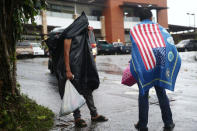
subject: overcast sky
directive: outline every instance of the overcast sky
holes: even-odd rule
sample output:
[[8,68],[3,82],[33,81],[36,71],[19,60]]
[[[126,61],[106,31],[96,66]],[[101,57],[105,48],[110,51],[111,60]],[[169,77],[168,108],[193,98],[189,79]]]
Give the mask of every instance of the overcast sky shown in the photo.
[[195,22],[195,26],[197,26],[197,0],[167,0],[169,9],[168,10],[168,23],[171,24],[182,25],[187,26],[191,25],[189,26],[194,26],[194,16],[192,15],[187,15],[187,13],[194,14],[195,14],[196,19]]

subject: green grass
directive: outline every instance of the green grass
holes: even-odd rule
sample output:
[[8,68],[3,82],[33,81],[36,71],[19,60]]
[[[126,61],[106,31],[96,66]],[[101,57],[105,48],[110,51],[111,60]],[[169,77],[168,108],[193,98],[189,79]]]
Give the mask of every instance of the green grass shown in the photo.
[[4,130],[16,131],[46,131],[50,130],[53,126],[54,116],[53,112],[47,108],[40,105],[36,104],[36,102],[28,98],[27,96],[22,95],[13,98],[8,96],[0,109],[0,131]]

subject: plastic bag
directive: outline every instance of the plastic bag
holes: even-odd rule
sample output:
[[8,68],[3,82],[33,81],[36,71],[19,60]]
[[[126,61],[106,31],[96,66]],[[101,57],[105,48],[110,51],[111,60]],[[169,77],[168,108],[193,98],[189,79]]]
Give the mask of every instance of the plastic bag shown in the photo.
[[60,111],[59,115],[62,116],[67,115],[71,113],[82,106],[83,105],[85,104],[85,100],[82,95],[80,95],[76,89],[74,87],[70,81],[71,80],[67,80],[65,87],[65,90],[63,100],[62,102]]
[[122,78],[122,82],[121,83],[128,86],[131,86],[137,82],[133,76],[132,75],[130,71],[130,66],[127,66],[127,67],[123,72]]

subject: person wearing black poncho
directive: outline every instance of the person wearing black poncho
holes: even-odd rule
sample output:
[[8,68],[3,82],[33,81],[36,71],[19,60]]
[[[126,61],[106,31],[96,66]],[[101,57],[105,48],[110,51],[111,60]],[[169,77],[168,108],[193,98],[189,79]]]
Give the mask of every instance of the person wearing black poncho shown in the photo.
[[[83,95],[86,101],[86,103],[90,111],[92,121],[97,122],[107,121],[108,119],[102,115],[98,115],[97,110],[94,104],[92,93],[94,90],[98,88],[100,83],[98,73],[97,71],[95,62],[92,54],[91,49],[89,42],[88,31],[89,23],[87,18],[84,12],[83,12],[80,17],[79,17],[68,27],[63,31],[59,39],[59,41],[56,48],[55,58],[56,68],[55,68],[58,81],[59,92],[62,100],[64,93],[66,80],[69,79],[75,87],[79,93]],[[75,125],[78,127],[85,127],[87,126],[86,122],[82,119],[81,120],[80,110],[78,109],[76,110],[75,110],[73,115],[75,119]]]

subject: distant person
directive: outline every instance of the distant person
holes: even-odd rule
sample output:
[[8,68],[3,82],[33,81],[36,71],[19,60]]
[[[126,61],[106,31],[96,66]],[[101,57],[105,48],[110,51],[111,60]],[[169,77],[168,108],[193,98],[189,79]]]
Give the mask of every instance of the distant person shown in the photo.
[[174,43],[173,39],[169,33],[162,27],[159,24],[152,22],[152,13],[150,9],[146,8],[142,8],[139,13],[139,15],[141,22],[132,28],[131,29],[130,33],[132,44],[132,58],[130,64],[130,69],[132,74],[137,81],[139,89],[139,96],[138,100],[139,108],[139,118],[138,122],[133,126],[140,131],[149,131],[147,126],[148,122],[149,98],[149,89],[154,86],[156,91],[156,93],[158,98],[162,116],[162,119],[164,123],[164,130],[172,130],[175,126],[172,118],[172,114],[168,98],[166,94],[165,88],[173,91],[175,83],[181,64],[181,60]]
[[[100,83],[98,74],[93,56],[91,52],[91,48],[89,44],[88,28],[91,28],[87,25],[89,25],[88,20],[84,12],[82,15],[75,20],[71,25],[64,30],[61,36],[62,37],[64,42],[63,53],[58,64],[59,73],[59,87],[61,98],[63,98],[65,85],[66,80],[71,80],[72,83],[79,93],[83,95],[86,101],[86,103],[90,111],[91,119],[94,122],[103,122],[108,120],[105,116],[101,115],[98,114],[95,106],[94,103],[92,92],[99,87],[99,83]],[[78,127],[86,127],[87,125],[85,121],[81,117],[80,110],[78,109],[73,112],[73,114],[75,121],[75,126]]]

